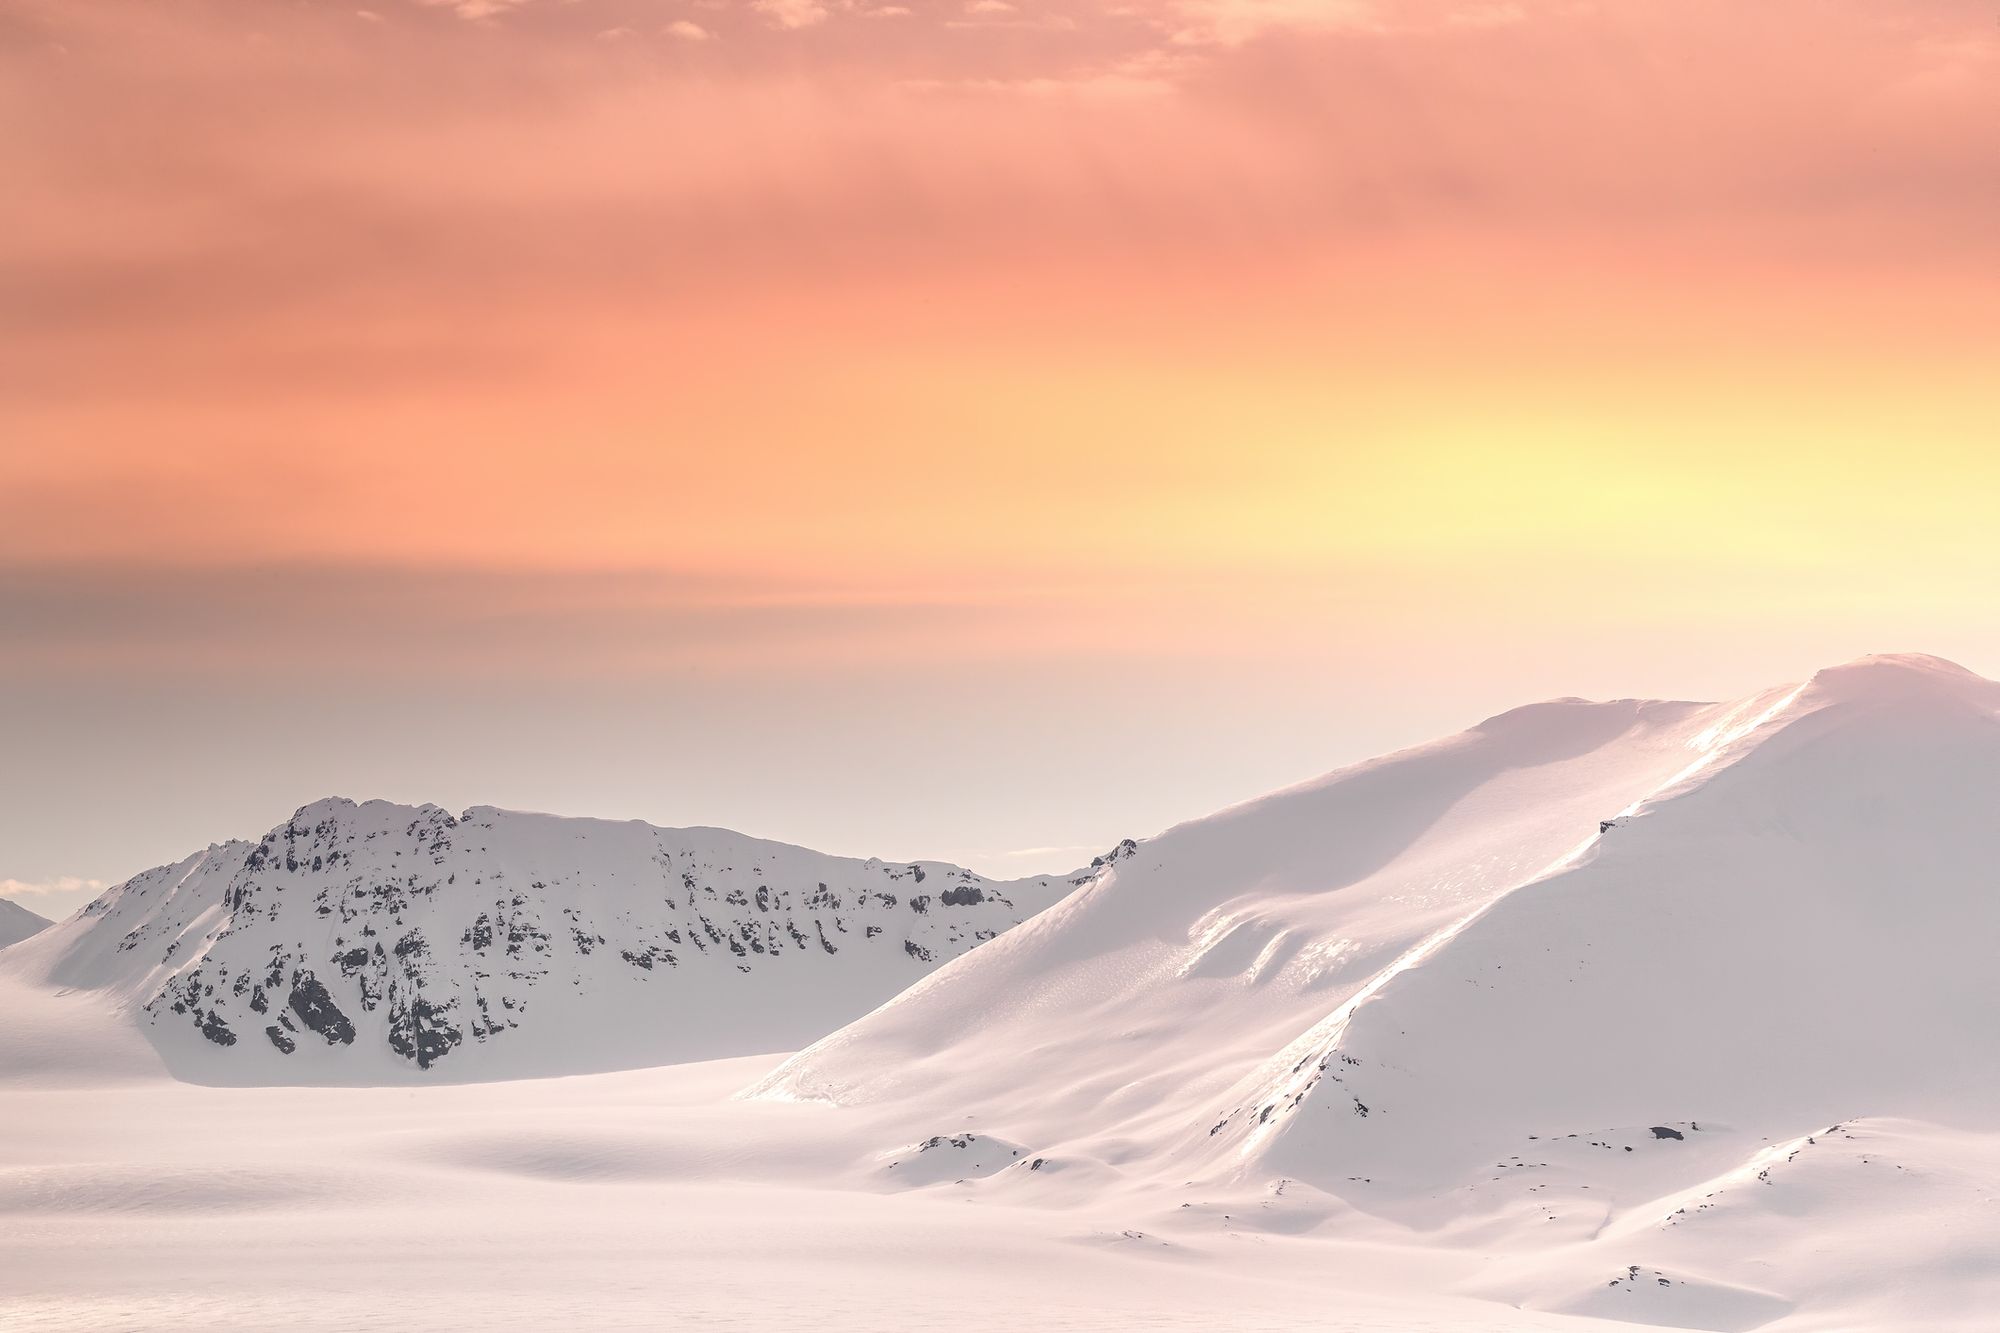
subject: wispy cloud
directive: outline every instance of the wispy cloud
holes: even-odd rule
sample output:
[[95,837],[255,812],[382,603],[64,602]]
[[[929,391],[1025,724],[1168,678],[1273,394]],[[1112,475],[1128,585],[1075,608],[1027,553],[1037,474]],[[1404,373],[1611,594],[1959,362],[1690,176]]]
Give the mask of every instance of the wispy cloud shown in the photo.
[[72,876],[58,876],[50,879],[27,881],[12,878],[0,879],[0,898],[28,898],[54,896],[96,895],[107,887],[103,880]]
[[817,0],[752,0],[752,7],[767,18],[774,25],[783,29],[800,29],[815,26],[825,21],[831,11]]

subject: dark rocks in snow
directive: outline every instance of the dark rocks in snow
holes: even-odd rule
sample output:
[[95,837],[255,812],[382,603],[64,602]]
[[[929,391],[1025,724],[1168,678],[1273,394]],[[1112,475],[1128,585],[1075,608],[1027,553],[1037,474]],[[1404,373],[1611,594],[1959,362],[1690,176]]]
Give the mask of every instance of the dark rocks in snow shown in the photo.
[[1127,837],[1108,853],[1093,858],[1090,864],[1090,869],[1096,871],[1136,853],[1136,841]]
[[392,1050],[407,1059],[413,1059],[420,1069],[427,1069],[462,1041],[461,1031],[444,1021],[449,1015],[449,1006],[434,1007],[421,996],[392,1008],[387,1038]]
[[289,1007],[309,1029],[321,1035],[330,1044],[351,1044],[355,1038],[355,1030],[351,1022],[335,1003],[323,983],[319,982],[311,972],[303,972],[294,980],[288,1000]]
[[1680,1131],[1664,1126],[1653,1126],[1650,1131],[1656,1140],[1683,1140],[1684,1136]]
[[642,950],[620,950],[620,957],[629,964],[646,971],[652,971],[657,963],[664,963],[670,968],[678,965],[676,957],[672,952],[657,945],[652,945]]
[[[389,826],[350,803],[333,801],[303,811],[257,844],[231,843],[192,876],[154,872],[101,898],[88,915],[108,915],[106,933],[145,962],[163,965],[139,1001],[157,1023],[172,1009],[204,1038],[187,1044],[211,1058],[245,1032],[264,1029],[274,1048],[295,1053],[309,1030],[333,1048],[385,1041],[402,1060],[425,1069],[461,1044],[460,1029],[479,1042],[514,1026],[535,987],[587,996],[586,1007],[612,1002],[603,982],[620,977],[657,986],[666,968],[702,975],[792,966],[798,954],[883,977],[908,975],[908,967],[887,965],[895,950],[927,968],[996,936],[1022,916],[1004,893],[970,871],[905,863],[798,867],[798,848],[770,864],[702,844],[729,845],[736,835],[700,833],[688,848],[669,830],[631,866],[595,855],[524,871],[479,842],[491,823],[469,819],[459,849],[444,834],[450,817],[429,809]],[[527,844],[530,854],[547,856],[591,830],[582,825]],[[140,898],[157,883],[186,902],[169,913]],[[936,874],[937,891],[878,892]],[[220,905],[210,927],[186,929],[206,908]],[[672,1005],[681,992],[670,988],[645,1000]],[[632,894],[597,894],[599,873],[604,888],[636,889]]]

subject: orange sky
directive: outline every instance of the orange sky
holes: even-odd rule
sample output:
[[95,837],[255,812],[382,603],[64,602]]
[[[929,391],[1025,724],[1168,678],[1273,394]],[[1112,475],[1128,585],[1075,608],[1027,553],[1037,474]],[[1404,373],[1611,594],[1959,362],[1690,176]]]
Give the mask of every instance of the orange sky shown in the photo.
[[[328,790],[724,822],[846,851],[946,855],[1011,870],[1010,850],[1108,841],[1543,693],[1732,693],[1867,650],[1921,648],[2000,670],[1993,501],[2000,479],[2000,26],[1967,0],[1410,0],[951,0],[462,0],[461,4],[0,0],[0,710],[18,741],[0,836],[0,880],[115,877],[212,837],[255,831]],[[877,765],[830,797],[827,778],[885,736],[926,757]],[[85,847],[104,802],[148,810],[129,833]],[[986,762],[941,785],[943,743]]]

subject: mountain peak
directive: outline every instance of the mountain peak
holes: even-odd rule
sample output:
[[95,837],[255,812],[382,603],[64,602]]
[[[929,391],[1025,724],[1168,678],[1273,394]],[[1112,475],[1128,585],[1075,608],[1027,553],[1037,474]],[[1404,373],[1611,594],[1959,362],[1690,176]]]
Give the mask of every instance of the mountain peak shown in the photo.
[[1946,659],[1924,653],[1871,654],[1815,673],[1805,687],[1812,695],[1829,702],[1858,703],[1883,703],[1920,698],[1948,696],[1982,704],[2000,703],[2000,685]]
[[[1072,887],[1061,876],[997,882],[945,863],[857,861],[721,830],[663,829],[638,821],[575,820],[475,807],[463,822],[436,805],[328,797],[306,804],[256,842],[227,843],[124,881],[10,961],[48,982],[115,993],[175,1074],[201,1082],[397,1082],[413,1077],[523,1077],[633,1067],[796,1046],[822,1033],[827,1014],[859,1015],[930,970],[1010,929]],[[0,903],[0,944],[6,943],[10,904]]]
[[48,919],[9,899],[0,898],[0,949],[38,933],[52,924]]

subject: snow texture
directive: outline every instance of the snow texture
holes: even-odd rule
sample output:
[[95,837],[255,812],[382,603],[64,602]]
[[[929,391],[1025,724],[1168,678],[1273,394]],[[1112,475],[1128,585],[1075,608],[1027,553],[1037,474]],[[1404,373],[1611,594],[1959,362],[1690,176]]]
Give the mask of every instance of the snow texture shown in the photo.
[[[0,956],[0,1320],[40,1327],[536,1327],[573,1318],[577,1290],[597,1327],[1989,1330],[2000,1304],[2000,686],[1930,657],[1872,657],[1730,704],[1555,700],[1137,841],[1073,879],[995,887],[1028,919],[974,949],[851,896],[895,867],[644,828],[392,808],[315,809],[260,842],[139,878],[72,920]],[[864,975],[885,985],[874,1001],[807,947],[733,959],[647,1009],[486,988],[504,955],[501,908],[522,892],[552,952],[567,907],[635,953],[671,922],[686,942],[687,870],[726,902],[732,887],[839,893],[850,934],[865,919],[901,920]],[[554,1073],[572,1043],[582,1065],[635,1062],[655,1049],[629,1031],[653,1014],[726,1031],[740,1054],[767,1017],[832,1020],[796,1055],[463,1087],[201,1088],[237,1056],[201,1032],[241,1020],[225,926],[283,958],[298,1049],[323,1082]],[[516,994],[529,1008],[477,1044],[469,1035],[425,1071],[396,1048],[393,999],[365,1007],[337,952],[422,927],[423,987],[392,985],[478,1013],[477,995]],[[335,847],[370,857],[369,885],[461,876],[342,920]],[[566,955],[554,991],[611,988]],[[293,974],[311,973],[353,1027],[337,1025]],[[233,1082],[299,1067],[272,1049]],[[600,832],[625,828],[636,847],[669,845],[663,863]]]

